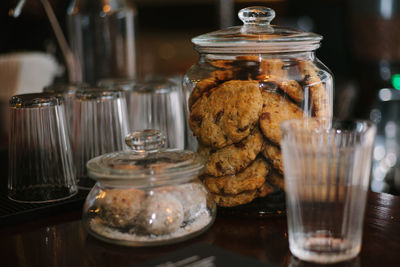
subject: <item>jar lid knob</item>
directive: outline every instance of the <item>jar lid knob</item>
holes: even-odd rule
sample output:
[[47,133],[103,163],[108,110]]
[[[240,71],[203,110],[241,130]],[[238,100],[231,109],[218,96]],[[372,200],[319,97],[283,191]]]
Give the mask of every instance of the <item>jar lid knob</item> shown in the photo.
[[166,136],[160,131],[153,129],[147,129],[143,130],[139,130],[129,134],[125,137],[125,141],[126,145],[136,152],[141,153],[157,152],[157,151],[161,150],[166,142]]
[[273,9],[261,6],[252,6],[254,7],[249,7],[241,9],[238,14],[238,16],[242,22],[246,25],[270,25],[271,21],[275,18],[275,12]]

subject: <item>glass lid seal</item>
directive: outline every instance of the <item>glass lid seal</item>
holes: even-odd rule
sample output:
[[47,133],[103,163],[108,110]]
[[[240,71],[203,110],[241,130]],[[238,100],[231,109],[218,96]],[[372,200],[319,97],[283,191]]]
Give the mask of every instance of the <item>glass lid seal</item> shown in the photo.
[[201,35],[193,38],[192,41],[195,45],[195,49],[200,52],[217,53],[256,53],[279,52],[298,52],[311,51],[315,50],[319,47],[322,36],[314,33],[273,25],[271,23],[275,16],[275,11],[269,8],[260,6],[243,8],[239,11],[238,16],[244,24],[241,26],[235,26]]

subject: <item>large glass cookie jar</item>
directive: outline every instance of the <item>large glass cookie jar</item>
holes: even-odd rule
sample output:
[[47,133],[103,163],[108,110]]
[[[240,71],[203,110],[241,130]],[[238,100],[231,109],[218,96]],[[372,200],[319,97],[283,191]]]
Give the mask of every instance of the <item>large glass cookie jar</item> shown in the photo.
[[208,191],[198,178],[204,170],[205,161],[204,157],[192,151],[178,150],[166,150],[162,148],[166,138],[157,130],[144,130],[135,132],[127,136],[125,142],[133,149],[129,151],[121,151],[103,155],[90,160],[87,164],[89,176],[97,181],[88,195],[83,208],[83,222],[85,227],[90,234],[104,241],[117,244],[131,246],[148,246],[173,243],[187,239],[202,233],[213,224],[216,214],[216,205]]
[[183,84],[184,90],[188,133],[186,148],[197,151],[206,157],[206,169],[202,181],[211,193],[218,206],[223,210],[231,210],[254,211],[260,214],[284,211],[284,185],[279,126],[284,120],[305,117],[331,118],[333,102],[333,78],[331,72],[315,57],[315,51],[319,47],[322,36],[308,32],[273,25],[269,24],[275,16],[275,12],[271,9],[263,7],[251,7],[240,10],[238,15],[245,25],[232,27],[198,36],[191,40],[199,54],[198,62],[189,69],[184,77]]

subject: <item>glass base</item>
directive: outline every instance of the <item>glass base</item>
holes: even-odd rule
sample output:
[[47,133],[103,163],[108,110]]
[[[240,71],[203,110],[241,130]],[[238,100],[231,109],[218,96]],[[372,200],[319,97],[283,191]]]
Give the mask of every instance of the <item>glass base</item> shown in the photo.
[[217,210],[219,216],[228,216],[233,215],[233,216],[256,217],[282,216],[286,215],[285,196],[285,191],[280,190],[262,198],[258,198],[254,200],[250,203],[233,207],[218,207]]
[[134,232],[130,233],[129,231],[121,231],[117,228],[108,226],[104,224],[98,218],[92,219],[83,217],[84,224],[83,224],[87,232],[94,237],[105,242],[123,246],[140,247],[147,247],[173,244],[193,238],[207,231],[213,224],[215,220],[215,213],[205,212],[197,218],[197,222],[195,220],[188,224],[181,226],[176,232],[163,235],[154,235],[138,234]]
[[338,238],[330,236],[324,236],[316,235],[303,238],[295,238],[297,239],[289,244],[290,250],[293,255],[301,260],[306,261],[318,263],[334,263],[351,260],[356,257],[359,253],[361,248],[360,244],[356,245],[352,244],[355,243],[350,241],[342,238]]
[[36,186],[34,187],[30,187],[23,190],[9,191],[8,196],[9,199],[17,202],[24,203],[46,203],[64,200],[72,197],[77,194],[78,190],[76,186],[66,187],[44,186]]

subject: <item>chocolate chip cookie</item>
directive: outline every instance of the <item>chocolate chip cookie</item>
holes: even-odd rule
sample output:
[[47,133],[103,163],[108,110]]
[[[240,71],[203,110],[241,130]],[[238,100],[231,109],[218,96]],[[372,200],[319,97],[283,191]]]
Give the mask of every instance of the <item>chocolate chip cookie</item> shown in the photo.
[[189,118],[189,126],[193,133],[204,145],[216,148],[221,148],[234,143],[238,143],[249,135],[257,123],[260,115],[263,103],[258,81],[249,81],[231,80],[220,85],[203,94],[193,105]]
[[330,94],[327,91],[318,74],[318,70],[316,66],[312,62],[308,61],[299,61],[299,67],[304,79],[303,83],[306,88],[305,90],[309,90],[311,95],[312,101],[313,112],[316,117],[324,118],[325,117],[332,117],[332,109],[330,100],[331,98]]
[[264,148],[262,152],[263,156],[272,164],[273,168],[280,172],[282,175],[284,171],[281,151],[279,147],[268,142],[266,142],[264,146]]
[[226,176],[218,177],[209,176],[209,175],[204,176],[204,183],[210,192],[218,194],[238,194],[244,191],[248,191],[255,190],[261,187],[265,182],[266,177],[269,172],[269,164],[262,158],[258,158],[250,165],[242,171],[234,175],[230,175]]
[[264,197],[268,194],[274,192],[274,191],[273,187],[266,183],[265,183],[258,189],[249,191],[245,191],[241,193],[237,194],[212,194],[213,197],[217,205],[223,207],[232,207],[241,205],[249,203],[258,197]]
[[303,111],[296,105],[287,99],[274,92],[269,92],[263,89],[262,94],[263,102],[263,106],[262,111],[260,117],[260,127],[263,133],[269,140],[275,144],[279,145],[281,137],[280,130],[280,123],[286,120],[291,119],[303,118]]
[[285,68],[285,64],[282,60],[278,59],[271,59],[267,58],[269,59],[263,59],[260,63],[260,69],[259,73],[264,76],[271,76],[287,78],[287,72]]
[[232,66],[234,62],[234,60],[224,60],[220,59],[218,60],[210,60],[209,63],[213,66],[220,69],[228,69],[232,68]]
[[304,94],[303,90],[301,86],[297,81],[293,80],[285,80],[278,84],[278,85],[280,89],[284,92],[292,99],[296,102],[300,103],[301,102],[304,100]]
[[260,86],[262,87],[275,88],[275,90],[279,89],[283,92],[287,94],[292,100],[298,103],[302,102],[304,99],[304,94],[303,90],[301,86],[297,81],[293,80],[286,79],[281,77],[266,75],[260,75],[256,77],[258,78],[256,79],[260,80]]
[[229,79],[232,79],[232,71],[228,70],[216,70],[211,73],[211,77],[204,79],[200,80],[196,85],[191,93],[189,97],[188,103],[190,111],[195,102],[200,98],[203,93],[207,92],[221,83]]
[[199,144],[198,152],[202,155],[206,157],[207,160],[206,165],[205,174],[217,177],[235,174],[245,169],[257,156],[262,150],[264,142],[263,137],[259,129],[255,128],[251,134],[244,140],[238,143],[232,144],[220,149],[216,149]]

